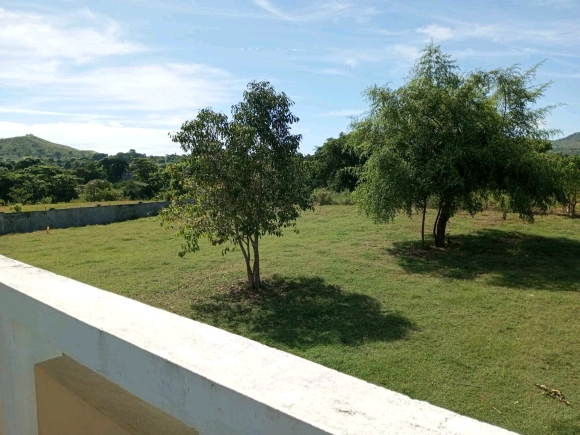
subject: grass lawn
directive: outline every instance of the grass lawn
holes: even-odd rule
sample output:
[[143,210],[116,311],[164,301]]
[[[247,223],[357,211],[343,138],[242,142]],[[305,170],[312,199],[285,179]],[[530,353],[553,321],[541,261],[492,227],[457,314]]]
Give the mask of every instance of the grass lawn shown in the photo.
[[[21,212],[44,211],[51,209],[79,208],[82,207],[92,207],[98,205],[105,206],[127,204],[135,204],[141,202],[150,202],[148,201],[131,201],[123,200],[121,201],[112,201],[90,202],[77,202],[46,204],[20,205],[22,206]],[[15,213],[14,205],[8,205],[6,206],[0,206],[0,213]]]
[[[305,214],[299,221],[300,234],[289,233],[281,238],[266,238],[261,245],[262,272],[267,284],[261,291],[244,291],[239,284],[246,272],[240,251],[221,256],[221,248],[206,245],[197,253],[178,258],[180,240],[161,228],[156,217],[113,224],[0,237],[1,254],[197,320],[201,320],[421,400],[524,434],[580,435],[580,221],[553,215],[537,217],[535,225],[525,224],[512,215],[504,221],[498,212],[486,212],[473,218],[462,214],[453,218],[449,225],[451,244],[446,250],[418,249],[420,218],[399,217],[393,225],[375,225],[350,206],[325,206]],[[546,395],[534,384],[544,384],[563,392],[572,407]]]

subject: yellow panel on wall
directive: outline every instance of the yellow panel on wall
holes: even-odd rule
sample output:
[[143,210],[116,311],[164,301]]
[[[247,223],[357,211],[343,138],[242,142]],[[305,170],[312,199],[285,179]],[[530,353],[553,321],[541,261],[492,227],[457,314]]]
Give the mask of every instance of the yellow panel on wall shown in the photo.
[[63,356],[40,363],[35,366],[35,374],[39,435],[160,435],[164,434],[181,435],[200,435],[197,431],[159,409],[149,404],[93,371],[66,356]]

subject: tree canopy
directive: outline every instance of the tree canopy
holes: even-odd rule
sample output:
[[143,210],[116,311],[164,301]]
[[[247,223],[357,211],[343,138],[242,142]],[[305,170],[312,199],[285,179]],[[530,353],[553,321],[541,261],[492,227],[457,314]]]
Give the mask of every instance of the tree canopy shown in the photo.
[[170,134],[173,141],[179,143],[186,154],[181,165],[172,167],[174,177],[178,177],[178,194],[170,207],[161,213],[163,223],[173,228],[185,239],[182,253],[199,250],[199,240],[206,236],[213,245],[229,243],[242,251],[246,264],[248,285],[260,287],[259,239],[266,234],[281,236],[284,228],[295,228],[295,221],[302,211],[311,207],[310,192],[307,186],[303,161],[298,151],[301,135],[291,134],[291,126],[299,120],[289,111],[293,103],[284,93],[277,93],[269,82],[250,82],[244,94],[243,101],[232,107],[232,119],[209,108],[201,110],[194,120],[185,122],[180,131]]
[[358,191],[361,207],[378,222],[389,222],[402,210],[410,216],[415,209],[423,210],[423,229],[428,201],[438,209],[433,229],[436,246],[444,246],[447,221],[461,208],[473,214],[482,210],[486,197],[495,196],[507,210],[515,212],[532,222],[534,209],[545,209],[562,194],[556,169],[545,153],[550,147],[549,137],[555,132],[541,128],[551,107],[535,107],[549,84],[533,85],[537,66],[522,72],[518,67],[462,73],[456,63],[437,46],[431,44],[424,49],[405,84],[397,89],[375,86],[368,89],[366,95],[370,108],[366,116],[353,122],[353,139],[369,157],[364,167]]
[[314,154],[307,159],[309,167],[310,177],[310,183],[313,188],[327,188],[336,192],[347,191],[353,192],[358,181],[358,174],[357,169],[364,164],[365,159],[361,156],[359,151],[351,145],[350,140],[351,133],[340,133],[338,138],[328,138],[323,145],[317,148]]

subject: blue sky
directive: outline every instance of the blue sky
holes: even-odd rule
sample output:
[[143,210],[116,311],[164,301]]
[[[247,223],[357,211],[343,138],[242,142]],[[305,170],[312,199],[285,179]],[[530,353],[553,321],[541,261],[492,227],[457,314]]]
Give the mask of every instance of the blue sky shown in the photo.
[[546,59],[536,82],[554,81],[541,105],[565,103],[553,111],[547,126],[561,129],[565,136],[580,130],[580,0],[509,0],[478,2],[463,0],[398,2],[333,0],[324,1],[254,0],[187,1],[183,0],[17,1],[3,0],[0,4],[0,138],[31,133],[54,142],[109,153],[132,149],[149,154],[181,152],[167,137],[167,132],[177,130],[183,121],[194,118],[197,110],[209,106],[229,114],[231,106],[239,101],[249,80],[266,80],[295,100],[294,112],[300,119],[294,130],[303,134],[301,152],[310,153],[326,139],[348,129],[349,116],[360,114],[367,108],[361,92],[373,84],[401,86],[420,50],[432,40],[455,58],[464,71],[521,65],[524,69]]

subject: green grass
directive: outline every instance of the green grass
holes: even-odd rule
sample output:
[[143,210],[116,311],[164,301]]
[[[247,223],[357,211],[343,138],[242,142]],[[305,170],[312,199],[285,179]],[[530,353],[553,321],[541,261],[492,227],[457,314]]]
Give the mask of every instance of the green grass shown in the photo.
[[[156,217],[108,225],[0,237],[0,253],[55,272],[245,336],[371,382],[454,411],[525,434],[579,435],[580,429],[580,220],[551,215],[538,217],[535,225],[526,224],[511,215],[504,221],[498,212],[486,212],[473,218],[463,215],[454,217],[449,226],[451,244],[446,250],[421,250],[417,242],[420,219],[399,217],[393,225],[375,225],[348,206],[331,206],[307,213],[298,221],[300,234],[289,233],[281,238],[266,238],[261,246],[262,272],[267,285],[260,291],[243,291],[244,266],[241,253],[235,252],[222,256],[220,247],[202,246],[201,252],[178,258],[180,241],[161,228]],[[572,407],[542,394],[536,383],[563,391]]]
[[[87,207],[116,205],[135,204],[142,202],[150,202],[148,201],[134,201],[123,200],[119,201],[111,201],[89,202],[77,202],[45,204],[21,205],[21,212],[44,211],[51,209],[57,209],[74,208]],[[5,206],[0,206],[0,213],[15,213],[14,205],[7,205]]]

